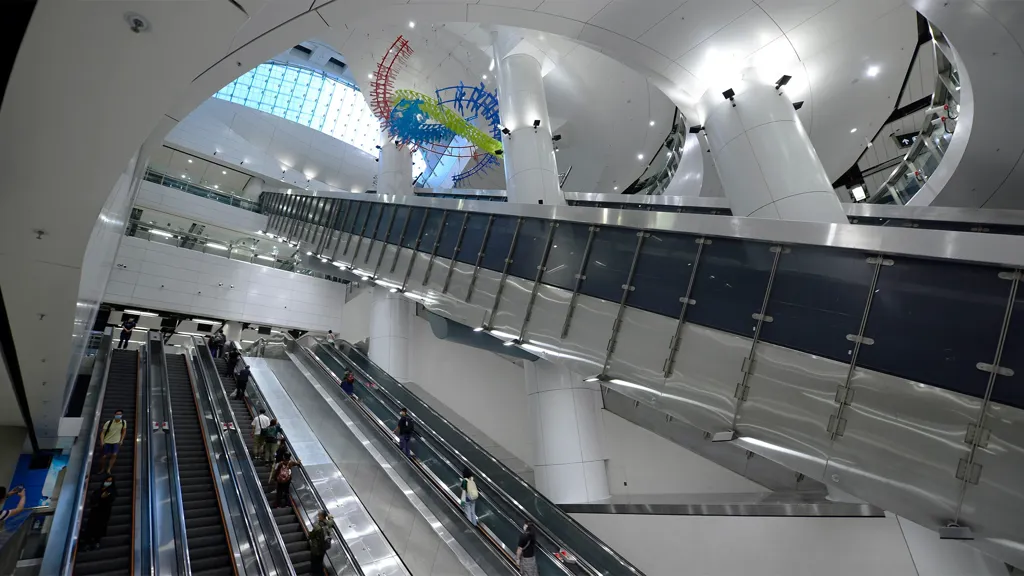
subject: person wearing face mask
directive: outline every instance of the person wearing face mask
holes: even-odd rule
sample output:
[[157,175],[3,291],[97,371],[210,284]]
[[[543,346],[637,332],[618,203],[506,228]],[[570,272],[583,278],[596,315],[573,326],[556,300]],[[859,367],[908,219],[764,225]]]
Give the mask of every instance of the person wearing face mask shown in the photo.
[[[116,461],[119,449],[125,437],[127,429],[127,425],[123,418],[123,410],[115,410],[113,419],[106,422],[101,429],[100,437],[103,447],[102,455],[100,461],[100,469],[108,474],[112,472],[112,469]],[[106,463],[109,456],[109,465],[104,468]]]
[[523,527],[523,532],[518,542],[518,546],[516,552],[517,560],[520,567],[520,571],[523,576],[539,576],[535,557],[536,547],[534,528],[533,522],[527,521]]
[[93,494],[87,520],[83,534],[82,542],[86,551],[98,549],[102,538],[106,536],[107,528],[110,519],[112,508],[117,496],[116,482],[112,475],[106,474],[100,486]]

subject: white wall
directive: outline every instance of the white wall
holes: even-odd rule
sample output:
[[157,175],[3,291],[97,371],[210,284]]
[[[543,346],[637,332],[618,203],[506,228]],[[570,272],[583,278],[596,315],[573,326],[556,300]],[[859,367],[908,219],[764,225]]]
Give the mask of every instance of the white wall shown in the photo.
[[152,182],[143,181],[136,202],[137,206],[180,216],[210,225],[251,234],[266,229],[268,216],[224,204],[219,202],[160,185]]
[[[916,571],[896,518],[815,518],[708,516],[669,516],[610,514],[573,514],[572,516],[648,576],[838,576],[934,576]],[[974,576],[974,573],[960,573],[956,576]]]
[[733,493],[767,492],[765,488],[678,445],[607,411],[602,409],[605,430],[609,488],[613,496],[663,494]]
[[342,310],[345,300],[345,285],[288,272],[131,237],[125,237],[115,259],[116,266],[108,284],[105,298],[107,302],[285,327],[325,331],[341,325]]
[[368,338],[370,330],[370,319],[371,305],[373,298],[372,289],[367,288],[345,305],[345,311],[340,324],[331,328],[336,334],[338,338],[352,343],[356,343]]
[[427,320],[414,316],[412,337],[409,342],[409,365],[410,379],[521,460],[532,463],[532,437],[528,415],[524,373],[521,367],[493,353],[438,339],[433,334]]

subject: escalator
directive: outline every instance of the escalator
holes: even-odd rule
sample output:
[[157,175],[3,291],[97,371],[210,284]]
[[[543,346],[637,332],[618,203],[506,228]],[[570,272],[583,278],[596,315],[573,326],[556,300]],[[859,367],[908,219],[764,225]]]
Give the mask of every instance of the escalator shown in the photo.
[[[567,566],[556,558],[556,553],[567,546],[538,518],[531,518],[524,514],[521,504],[513,499],[473,462],[467,461],[440,436],[424,424],[412,403],[399,402],[384,387],[388,384],[368,380],[360,368],[332,347],[320,344],[313,350],[316,357],[337,379],[350,370],[356,375],[355,389],[359,406],[370,420],[378,422],[378,431],[388,435],[397,425],[398,413],[402,407],[407,407],[416,424],[416,434],[412,445],[413,463],[428,477],[440,485],[450,504],[458,508],[463,470],[467,468],[474,470],[479,493],[475,511],[478,518],[478,527],[485,539],[501,552],[513,559],[524,522],[532,519],[538,523],[536,559],[539,573],[544,576],[565,576],[578,566]],[[636,574],[623,565],[622,571],[612,563],[623,564],[612,555],[592,554],[590,571],[580,573],[591,574]],[[583,551],[572,550],[578,557]],[[534,493],[533,498],[543,498],[538,494]],[[341,394],[336,388],[333,393]]]
[[[130,575],[132,571],[133,501],[133,489],[135,473],[135,429],[139,365],[139,354],[135,351],[113,349],[101,412],[100,426],[113,418],[115,410],[122,410],[127,426],[125,436],[112,471],[119,490],[118,498],[113,506],[105,537],[100,540],[98,550],[85,551],[81,544],[75,554],[73,575]],[[82,521],[81,543],[85,528],[88,523],[93,494],[99,489],[103,479],[103,471],[98,468],[102,448],[97,448],[87,485],[86,507]]]
[[[290,503],[287,507],[273,508],[274,519],[292,565],[297,575],[311,574],[311,568],[308,537],[298,512]],[[254,417],[246,400],[236,398],[232,393],[230,400],[232,411],[236,418],[236,426],[251,455],[254,448],[254,442],[252,436],[252,421]],[[261,482],[268,503],[272,506],[276,495],[275,485],[269,482],[271,465],[265,462],[259,462],[253,459],[252,463]],[[230,376],[225,376],[226,362],[223,358],[216,358],[214,362],[225,391],[230,392],[234,390],[234,379]]]
[[179,475],[180,479],[185,522],[185,533],[191,569],[193,575],[228,576],[234,575],[233,555],[229,546],[205,443],[199,419],[195,395],[185,356],[176,354],[167,354],[166,361]]

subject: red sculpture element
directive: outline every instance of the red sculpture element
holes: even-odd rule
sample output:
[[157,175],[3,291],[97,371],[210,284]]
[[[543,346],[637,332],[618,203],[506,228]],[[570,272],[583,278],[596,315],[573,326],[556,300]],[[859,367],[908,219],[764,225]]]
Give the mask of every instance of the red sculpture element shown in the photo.
[[384,55],[377,67],[377,72],[372,82],[372,93],[371,108],[376,117],[381,121],[381,128],[389,130],[395,79],[408,61],[413,52],[407,40],[400,35]]

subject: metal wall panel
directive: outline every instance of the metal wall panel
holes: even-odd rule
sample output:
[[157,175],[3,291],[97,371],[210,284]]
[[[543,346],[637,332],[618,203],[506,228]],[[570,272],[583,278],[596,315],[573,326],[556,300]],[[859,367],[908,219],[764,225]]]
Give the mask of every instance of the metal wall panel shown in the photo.
[[658,401],[659,408],[705,431],[714,432],[730,429],[736,404],[734,394],[742,375],[740,369],[751,345],[750,339],[693,324],[683,324],[680,340],[681,344],[673,372],[666,382],[666,396]]
[[495,315],[490,322],[492,329],[520,337],[523,321],[535,283],[531,280],[522,279],[512,276],[508,276],[505,281],[504,287],[501,293],[501,298],[496,309]]
[[666,392],[666,380],[663,367],[669,351],[669,343],[676,330],[677,320],[632,308],[626,308],[623,315],[614,352],[611,356],[606,373],[613,378],[618,378],[650,388],[657,391],[657,395],[652,394],[647,403],[657,402],[657,397]]

